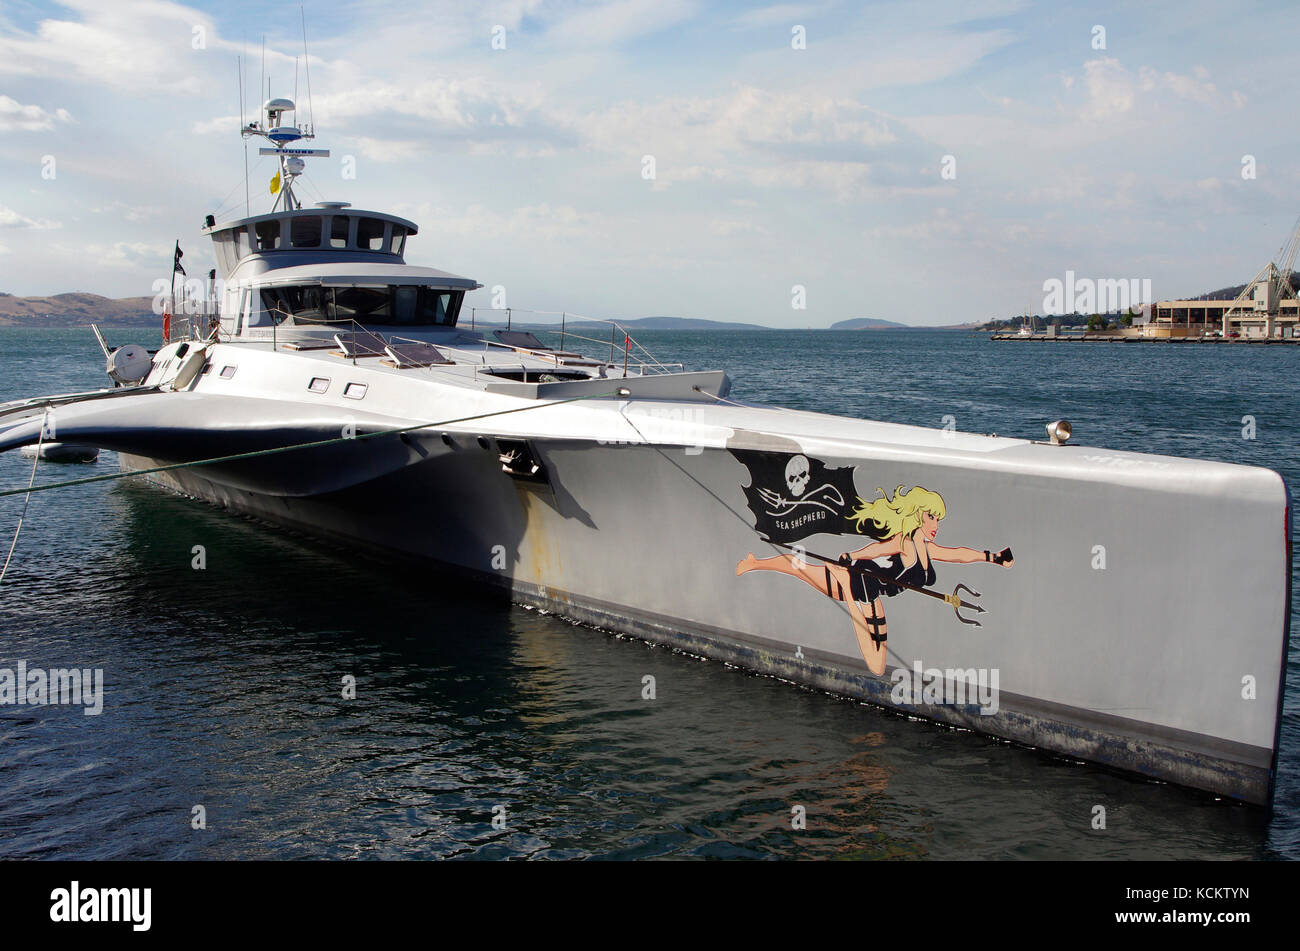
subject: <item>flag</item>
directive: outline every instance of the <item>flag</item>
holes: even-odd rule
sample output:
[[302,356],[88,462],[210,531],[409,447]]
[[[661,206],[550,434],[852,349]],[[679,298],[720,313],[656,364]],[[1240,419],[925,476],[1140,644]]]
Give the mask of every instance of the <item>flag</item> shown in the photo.
[[277,171],[270,181],[270,193],[274,195],[279,193],[281,186],[281,176],[279,171]]
[[819,460],[801,454],[731,449],[732,454],[748,469],[751,484],[742,487],[750,510],[755,519],[755,530],[766,540],[785,543],[795,541],[816,534],[859,534],[851,516],[859,501],[854,481],[854,467],[828,467]]
[[173,276],[178,272],[184,276],[186,273],[179,260],[183,257],[183,253],[179,246],[179,242],[177,241],[174,254]]

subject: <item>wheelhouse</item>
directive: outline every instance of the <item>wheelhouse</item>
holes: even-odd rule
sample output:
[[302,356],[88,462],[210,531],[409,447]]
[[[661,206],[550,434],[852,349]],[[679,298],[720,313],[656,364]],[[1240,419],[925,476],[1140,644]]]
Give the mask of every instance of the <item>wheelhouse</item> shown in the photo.
[[355,325],[437,330],[456,327],[465,293],[481,286],[477,282],[432,268],[407,265],[404,259],[406,239],[419,232],[415,223],[387,214],[353,209],[344,202],[322,202],[311,208],[287,209],[219,224],[209,219],[204,231],[212,238],[222,281],[220,316],[221,332],[230,339],[258,338],[294,327],[307,334],[345,330]]
[[210,218],[203,231],[212,238],[220,276],[229,280],[249,258],[264,257],[273,266],[300,262],[305,259],[324,260],[322,254],[333,260],[385,260],[402,263],[407,238],[419,233],[414,222],[387,214],[352,209],[346,202],[320,202],[315,207],[282,211],[217,224]]

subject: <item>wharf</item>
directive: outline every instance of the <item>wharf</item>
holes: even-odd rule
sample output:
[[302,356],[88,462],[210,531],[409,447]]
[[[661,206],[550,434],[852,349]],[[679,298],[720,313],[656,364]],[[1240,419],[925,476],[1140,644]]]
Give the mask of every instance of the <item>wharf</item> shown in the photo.
[[1300,345],[1300,337],[1227,337],[1209,336],[1167,337],[1127,335],[1112,333],[1062,334],[1052,335],[1037,333],[1027,335],[1016,333],[992,333],[990,339],[998,341],[1045,342],[1081,342],[1178,344],[1197,345],[1201,344],[1224,345],[1252,344],[1257,345]]

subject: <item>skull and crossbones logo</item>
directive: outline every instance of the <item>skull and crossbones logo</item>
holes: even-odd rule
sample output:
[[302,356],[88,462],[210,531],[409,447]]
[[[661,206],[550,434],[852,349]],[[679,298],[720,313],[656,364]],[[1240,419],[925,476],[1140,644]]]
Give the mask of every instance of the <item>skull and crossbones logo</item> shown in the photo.
[[787,486],[792,497],[797,499],[803,494],[811,477],[809,460],[804,455],[795,455],[789,461],[785,470],[785,478]]

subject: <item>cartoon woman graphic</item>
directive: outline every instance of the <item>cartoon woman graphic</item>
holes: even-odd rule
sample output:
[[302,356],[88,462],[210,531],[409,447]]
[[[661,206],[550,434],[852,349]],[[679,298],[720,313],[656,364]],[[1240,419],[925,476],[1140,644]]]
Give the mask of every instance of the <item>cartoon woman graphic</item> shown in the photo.
[[[941,495],[918,485],[907,491],[899,484],[891,499],[881,488],[879,497],[869,503],[860,498],[850,519],[860,532],[877,540],[871,544],[842,556],[837,564],[806,562],[791,554],[759,559],[751,553],[737,565],[737,576],[756,570],[775,571],[798,578],[826,595],[847,604],[859,645],[868,668],[878,676],[885,673],[887,628],[882,598],[895,596],[906,589],[894,581],[917,587],[932,587],[936,580],[934,561],[961,564],[987,562],[1009,568],[1014,563],[1010,547],[996,553],[963,547],[944,547],[935,543],[939,523],[946,515],[946,506]],[[889,558],[885,567],[874,563],[877,558]]]

